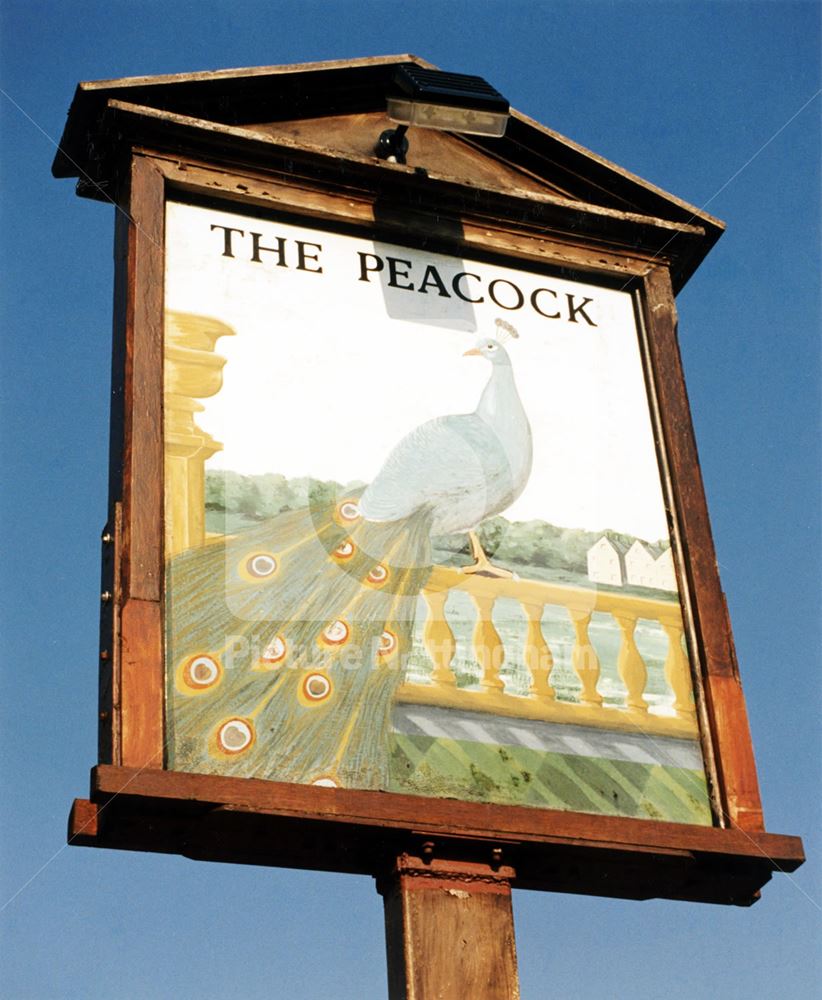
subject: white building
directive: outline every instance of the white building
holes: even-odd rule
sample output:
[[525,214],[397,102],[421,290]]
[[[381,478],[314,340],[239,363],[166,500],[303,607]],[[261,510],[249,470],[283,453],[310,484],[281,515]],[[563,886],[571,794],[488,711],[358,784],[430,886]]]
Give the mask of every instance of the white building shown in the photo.
[[630,584],[675,592],[677,587],[671,548],[662,549],[636,540],[628,550],[625,556],[626,582]]
[[587,566],[589,579],[593,582],[622,586],[625,581],[625,546],[603,535],[587,552]]
[[657,579],[656,587],[663,590],[675,592],[678,590],[675,570],[673,558],[672,548],[668,545],[655,560]]
[[628,584],[673,592],[678,590],[671,546],[663,548],[637,540],[629,547],[603,535],[587,552],[587,566],[589,579],[593,582],[621,586]]

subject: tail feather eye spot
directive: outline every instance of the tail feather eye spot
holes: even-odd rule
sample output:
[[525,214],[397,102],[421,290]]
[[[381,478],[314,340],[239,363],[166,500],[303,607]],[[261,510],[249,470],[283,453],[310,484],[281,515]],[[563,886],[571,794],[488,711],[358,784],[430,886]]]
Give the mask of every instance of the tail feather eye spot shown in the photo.
[[356,553],[356,546],[350,539],[346,539],[334,550],[332,554],[335,559],[342,560],[350,559]]
[[216,658],[207,654],[197,654],[184,662],[178,670],[177,679],[177,689],[188,695],[200,694],[213,688],[222,680],[222,666]]
[[342,523],[352,523],[358,521],[361,516],[360,510],[358,505],[353,499],[346,499],[339,503],[336,510],[336,516],[338,521]]
[[375,586],[379,586],[385,583],[389,576],[389,571],[383,564],[376,564],[370,571],[367,576],[367,582]]
[[251,746],[255,738],[254,727],[250,720],[236,717],[225,721],[217,728],[216,739],[217,747],[222,753],[232,755],[244,752]]
[[350,635],[350,629],[347,623],[341,619],[337,619],[329,624],[322,632],[320,636],[320,640],[323,644],[333,646],[343,645],[348,639]]
[[307,706],[317,705],[327,700],[332,693],[333,687],[330,678],[322,672],[311,672],[303,680],[300,687],[300,702]]
[[247,562],[246,566],[250,574],[256,576],[263,578],[269,576],[275,572],[277,567],[276,560],[271,556],[267,554],[260,554],[250,558]]
[[287,652],[287,644],[284,637],[279,633],[264,649],[260,658],[264,664],[270,665],[280,663],[285,659]]
[[378,649],[378,655],[382,657],[387,657],[394,653],[398,646],[398,640],[397,635],[392,631],[387,629],[382,632],[379,640]]
[[279,563],[275,554],[265,551],[253,553],[244,557],[239,566],[239,573],[246,581],[256,583],[263,582],[273,578],[278,569]]

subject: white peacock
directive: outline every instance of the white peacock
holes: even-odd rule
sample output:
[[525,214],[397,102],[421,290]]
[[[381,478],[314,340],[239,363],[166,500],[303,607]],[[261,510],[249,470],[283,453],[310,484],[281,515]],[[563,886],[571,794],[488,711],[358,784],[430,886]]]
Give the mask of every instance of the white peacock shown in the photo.
[[463,571],[493,575],[512,575],[490,564],[475,532],[481,522],[507,509],[521,495],[531,472],[533,435],[516,387],[512,365],[502,341],[518,335],[514,327],[502,320],[496,320],[500,333],[497,338],[482,337],[466,355],[481,356],[492,363],[491,375],[473,413],[439,417],[417,427],[395,446],[372,483],[365,489],[358,506],[364,519],[375,522],[400,521],[427,507],[432,512],[432,534],[469,533],[475,563]]

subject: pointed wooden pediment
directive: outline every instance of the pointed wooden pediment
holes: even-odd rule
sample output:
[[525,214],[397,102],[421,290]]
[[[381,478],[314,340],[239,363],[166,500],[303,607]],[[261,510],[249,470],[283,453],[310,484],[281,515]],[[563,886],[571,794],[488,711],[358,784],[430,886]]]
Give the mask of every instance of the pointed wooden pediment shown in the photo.
[[[471,142],[470,138],[428,129],[413,129],[406,164],[442,176],[453,177],[463,183],[486,187],[499,188],[513,192],[553,193],[565,197],[569,194],[545,178],[537,177]],[[278,139],[285,139],[317,148],[324,147],[333,154],[348,157],[373,157],[376,141],[382,131],[396,127],[383,110],[254,124],[250,128]]]
[[[59,177],[79,177],[78,193],[92,197],[107,196],[116,170],[115,148],[121,140],[121,120],[145,121],[155,138],[164,127],[176,136],[170,147],[181,148],[200,137],[236,150],[252,143],[258,152],[261,144],[349,164],[354,169],[397,171],[397,166],[376,158],[375,149],[380,132],[392,126],[386,114],[386,100],[396,68],[404,63],[436,69],[414,55],[399,55],[354,60],[100,81],[79,84],[52,172]],[[703,245],[689,249],[686,260],[675,268],[675,284],[680,286],[723,231],[723,223],[512,109],[506,133],[501,139],[467,136],[412,127],[406,169],[468,188],[577,206],[580,212],[621,213],[637,222],[687,229]]]

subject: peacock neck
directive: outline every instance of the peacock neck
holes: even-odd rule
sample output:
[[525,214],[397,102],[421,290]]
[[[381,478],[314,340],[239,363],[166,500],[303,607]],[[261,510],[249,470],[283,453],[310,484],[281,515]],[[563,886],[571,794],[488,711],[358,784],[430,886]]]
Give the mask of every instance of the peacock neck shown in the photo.
[[490,378],[479,401],[476,414],[492,431],[495,445],[503,449],[504,463],[497,470],[494,500],[486,511],[486,515],[500,512],[505,509],[520,495],[528,480],[532,461],[532,439],[530,425],[516,387],[511,364],[495,364]]
[[501,421],[505,422],[524,414],[514,379],[513,370],[510,364],[500,364],[493,366],[491,375],[480,398],[476,413],[485,421],[493,426],[498,425]]

